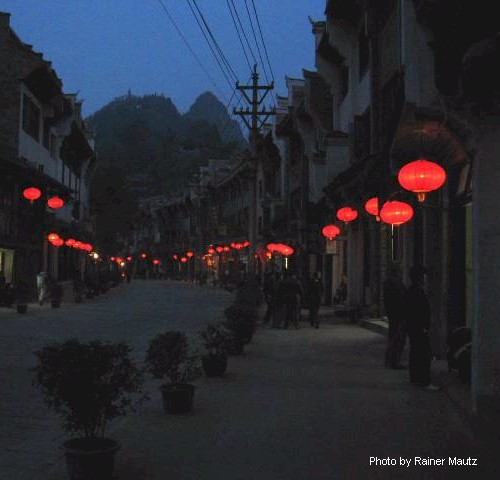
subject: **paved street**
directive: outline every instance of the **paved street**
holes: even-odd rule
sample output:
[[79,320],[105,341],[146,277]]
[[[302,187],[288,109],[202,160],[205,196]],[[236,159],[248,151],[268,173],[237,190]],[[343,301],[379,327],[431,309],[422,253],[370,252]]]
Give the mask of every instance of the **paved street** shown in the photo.
[[198,331],[208,322],[214,320],[231,300],[230,294],[219,289],[213,290],[176,282],[139,280],[112,289],[106,294],[79,304],[63,304],[60,310],[48,307],[30,306],[30,311],[24,316],[5,309],[0,310],[0,417],[2,424],[0,431],[0,480],[33,479],[39,473],[43,479],[50,479],[45,473],[61,455],[57,448],[65,438],[65,434],[59,427],[59,419],[52,414],[42,402],[40,393],[32,386],[28,369],[34,365],[35,357],[31,353],[48,342],[76,337],[84,341],[98,338],[103,340],[124,341],[134,348],[134,354],[142,361],[150,338],[168,329],[179,329],[193,334]]
[[[123,445],[116,458],[116,480],[162,480],[166,478],[212,480],[285,480],[353,478],[499,478],[499,472],[490,465],[485,451],[474,436],[468,422],[443,392],[427,393],[408,384],[406,372],[387,370],[381,367],[386,338],[339,319],[316,330],[303,323],[300,330],[260,329],[242,357],[231,357],[227,375],[222,379],[200,378],[197,382],[194,411],[188,415],[170,416],[162,410],[157,380],[147,381],[151,398],[137,413],[117,420],[111,424],[108,433]],[[65,437],[54,418],[42,404],[38,394],[29,384],[27,369],[33,362],[31,352],[47,341],[77,336],[82,339],[99,338],[128,341],[142,360],[149,337],[170,327],[195,332],[206,322],[215,318],[232,297],[227,292],[180,283],[138,281],[113,290],[105,296],[81,305],[66,305],[59,311],[44,308],[24,317],[14,314],[3,315],[1,344],[3,388],[0,413],[5,422],[1,431],[1,480],[66,480],[66,471],[61,452],[57,448]],[[413,460],[411,467],[369,466],[370,457]],[[446,467],[414,466],[414,458],[446,458]],[[447,466],[448,457],[477,458],[479,466]]]

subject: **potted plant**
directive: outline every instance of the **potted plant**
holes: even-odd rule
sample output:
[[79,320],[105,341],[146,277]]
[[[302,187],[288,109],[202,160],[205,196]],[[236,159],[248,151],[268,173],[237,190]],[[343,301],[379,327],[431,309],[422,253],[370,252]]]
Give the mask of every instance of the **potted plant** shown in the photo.
[[28,305],[27,304],[28,296],[29,292],[29,288],[26,282],[20,281],[15,289],[16,307],[18,313],[23,314],[27,312]]
[[155,378],[163,378],[168,381],[160,386],[164,409],[170,413],[188,413],[192,408],[195,386],[189,383],[201,374],[197,351],[190,345],[187,335],[179,331],[167,331],[166,333],[158,335],[150,341],[145,361],[148,369]]
[[208,353],[202,357],[202,364],[205,374],[209,377],[222,377],[227,369],[227,353],[230,348],[233,341],[233,336],[229,329],[221,322],[214,324],[208,324],[201,334],[202,341]]
[[240,343],[249,344],[256,329],[257,314],[254,307],[247,304],[237,303],[239,304],[234,304],[225,309],[224,314],[226,318],[225,325],[232,333],[234,337],[233,347],[234,345],[236,352],[232,354],[238,354],[238,350],[240,349]]
[[[113,418],[126,414],[129,409],[133,410],[136,404],[146,398],[142,391],[143,373],[134,364],[130,357],[131,348],[122,343],[113,344],[96,341],[81,343],[74,338],[63,343],[55,343],[44,347],[35,353],[39,361],[32,370],[35,376],[33,382],[42,391],[45,403],[62,417],[66,432],[76,432],[78,436],[63,443],[69,476],[71,480],[91,480],[96,479],[111,480],[115,454],[120,447],[116,441],[105,436],[106,424]],[[133,394],[138,395],[137,399],[133,402]]]
[[52,308],[59,308],[60,306],[63,293],[63,289],[61,284],[60,283],[54,282],[51,286],[50,288],[51,292],[51,304]]

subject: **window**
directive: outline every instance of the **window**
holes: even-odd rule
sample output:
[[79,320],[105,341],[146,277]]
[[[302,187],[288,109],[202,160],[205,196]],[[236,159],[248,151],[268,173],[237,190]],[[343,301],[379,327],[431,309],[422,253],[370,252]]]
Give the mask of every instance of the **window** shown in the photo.
[[40,110],[31,99],[31,98],[24,94],[23,99],[23,113],[22,126],[23,130],[27,133],[37,141],[39,141],[39,126]]

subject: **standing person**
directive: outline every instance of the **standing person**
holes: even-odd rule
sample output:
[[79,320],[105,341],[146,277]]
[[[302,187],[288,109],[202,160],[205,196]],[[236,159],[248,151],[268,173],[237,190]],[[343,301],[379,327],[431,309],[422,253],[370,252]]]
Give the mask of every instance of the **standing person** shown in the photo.
[[299,328],[300,306],[303,293],[302,286],[296,275],[292,272],[284,282],[284,298],[285,308],[284,329],[288,328],[289,321],[291,321],[293,326],[297,329]]
[[389,326],[387,346],[385,356],[385,365],[387,368],[400,369],[406,368],[400,362],[406,339],[406,313],[405,302],[406,288],[402,279],[402,271],[399,263],[394,262],[390,265],[387,278],[383,286],[383,297],[384,305],[388,318]]
[[43,302],[46,297],[48,293],[49,287],[48,274],[45,272],[39,272],[36,277],[37,284],[37,288],[39,304],[43,306]]
[[426,271],[424,267],[418,266],[413,266],[410,271],[411,285],[405,296],[405,306],[407,318],[407,323],[408,335],[410,343],[409,368],[410,381],[416,385],[423,387],[429,391],[436,391],[440,388],[432,384],[430,372],[432,352],[431,351],[429,335],[430,319],[431,314],[429,302],[424,289],[424,283]]
[[263,289],[265,300],[267,304],[267,309],[263,321],[264,324],[268,324],[273,315],[273,312],[275,304],[276,289],[275,272],[266,272],[264,280]]
[[309,311],[309,317],[310,325],[316,328],[319,328],[319,315],[318,315],[324,288],[320,272],[315,272],[313,276],[309,280],[307,286],[307,295]]

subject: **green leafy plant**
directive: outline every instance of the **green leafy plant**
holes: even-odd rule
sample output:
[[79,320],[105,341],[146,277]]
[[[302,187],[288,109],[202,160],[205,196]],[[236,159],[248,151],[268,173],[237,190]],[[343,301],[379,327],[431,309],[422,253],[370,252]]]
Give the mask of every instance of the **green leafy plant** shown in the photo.
[[208,324],[204,330],[200,333],[204,345],[210,355],[216,355],[218,356],[226,354],[233,340],[233,335],[229,329],[221,322],[214,324]]
[[155,378],[166,378],[171,385],[187,383],[201,375],[201,369],[199,356],[197,352],[190,344],[187,335],[182,332],[176,331],[167,331],[166,333],[158,335],[150,341],[145,361],[148,370],[152,373]]
[[236,339],[247,341],[249,341],[255,332],[257,323],[257,317],[255,308],[246,304],[236,303],[225,309],[224,314],[226,318],[224,324],[231,332]]
[[[134,410],[137,405],[147,397],[142,390],[143,372],[135,366],[130,357],[131,348],[122,343],[114,344],[93,341],[89,343],[81,343],[74,338],[63,343],[53,343],[34,353],[38,359],[37,365],[31,370],[35,375],[33,384],[41,389],[45,403],[63,419],[65,429],[69,432],[77,432],[85,438],[100,438],[104,436],[107,423],[112,419],[125,414],[130,410]],[[133,393],[137,397],[134,402]]]

